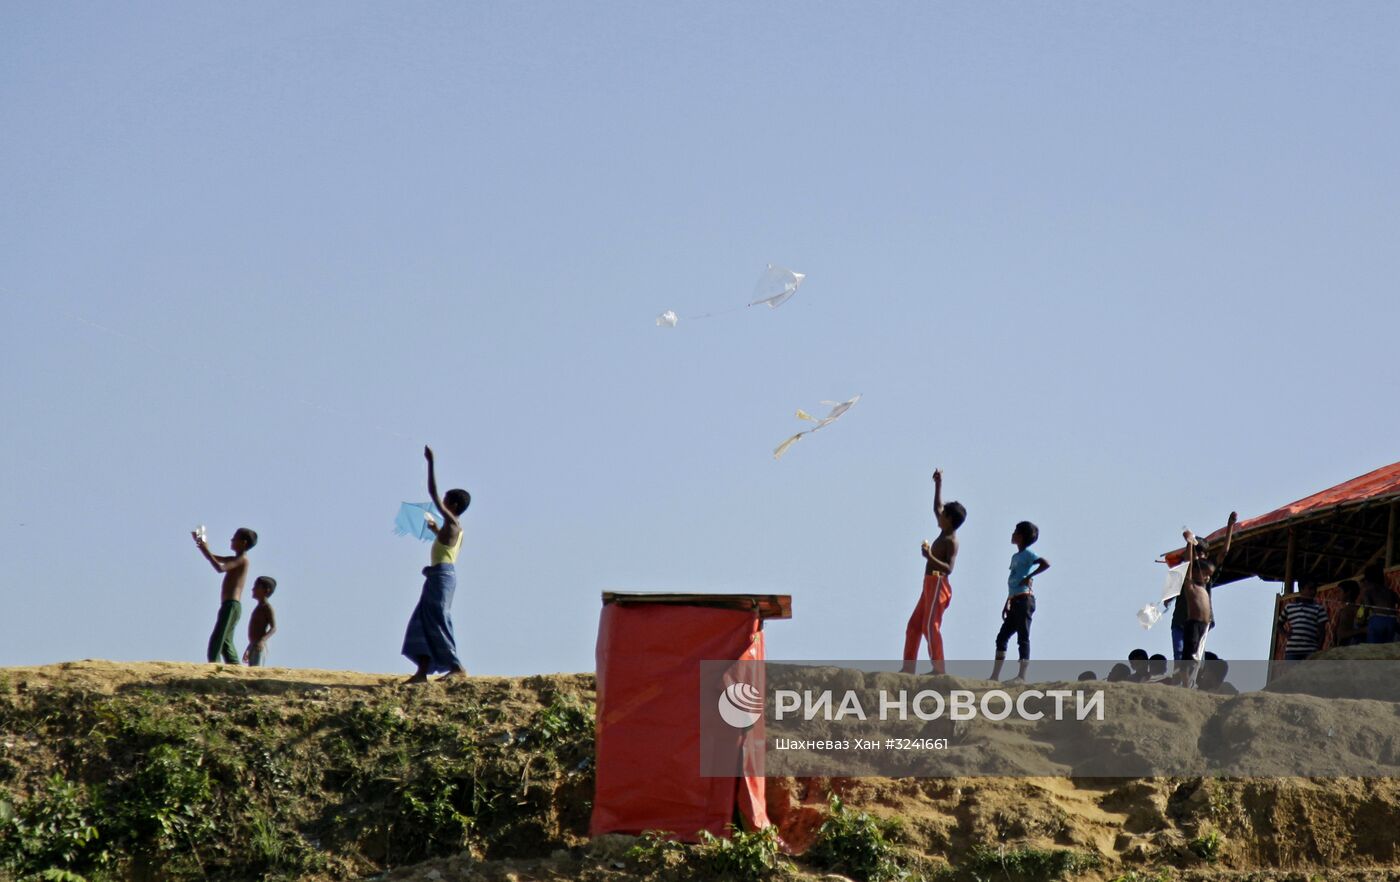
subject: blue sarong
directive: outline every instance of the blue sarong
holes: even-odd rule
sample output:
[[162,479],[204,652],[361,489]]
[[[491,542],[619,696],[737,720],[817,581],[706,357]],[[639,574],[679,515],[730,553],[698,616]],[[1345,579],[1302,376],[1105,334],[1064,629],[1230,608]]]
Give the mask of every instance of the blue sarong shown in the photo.
[[456,586],[455,566],[451,562],[427,567],[422,570],[425,580],[420,599],[411,616],[402,647],[402,654],[415,663],[425,657],[429,659],[428,674],[444,673],[462,668],[457,652],[451,615],[451,606]]

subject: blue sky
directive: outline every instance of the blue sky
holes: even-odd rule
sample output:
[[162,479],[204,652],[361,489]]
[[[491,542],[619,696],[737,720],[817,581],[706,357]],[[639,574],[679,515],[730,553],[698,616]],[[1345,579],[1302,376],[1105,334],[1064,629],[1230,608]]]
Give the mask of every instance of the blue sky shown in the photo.
[[[935,465],[970,511],[945,628],[949,658],[990,655],[1016,520],[1036,520],[1052,570],[1037,581],[1036,656],[1119,658],[1136,645],[1166,651],[1165,630],[1142,634],[1132,616],[1161,586],[1156,554],[1174,545],[1183,523],[1208,532],[1234,507],[1247,517],[1397,459],[1393,387],[1400,207],[1399,8],[1386,4],[493,3],[9,4],[0,9],[0,524],[0,665],[85,658],[202,660],[219,584],[187,536],[201,522],[221,541],[241,524],[260,531],[253,572],[279,578],[273,664],[407,672],[398,650],[428,548],[390,533],[398,502],[425,499],[422,443],[436,446],[443,484],[473,491],[454,616],[467,667],[482,674],[590,669],[602,589],[791,592],[796,618],[769,626],[774,658],[894,658],[919,587]],[[1273,585],[1223,588],[1212,647],[1238,658],[1264,653]],[[657,329],[657,312],[693,314],[742,304],[770,261],[809,273],[787,305]],[[855,410],[775,463],[769,451],[799,426],[791,412],[860,393]]]

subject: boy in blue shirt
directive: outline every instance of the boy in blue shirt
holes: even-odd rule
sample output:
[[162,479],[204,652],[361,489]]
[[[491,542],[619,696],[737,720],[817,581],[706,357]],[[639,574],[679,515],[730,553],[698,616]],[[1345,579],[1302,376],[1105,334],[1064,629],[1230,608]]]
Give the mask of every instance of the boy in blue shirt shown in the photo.
[[996,637],[996,656],[991,678],[999,681],[1010,636],[1015,633],[1018,641],[1019,671],[1013,682],[1024,682],[1029,665],[1030,653],[1030,624],[1036,607],[1032,588],[1033,578],[1047,570],[1051,564],[1028,548],[1038,540],[1038,528],[1028,520],[1017,524],[1010,539],[1019,549],[1011,558],[1008,582],[1008,598],[1003,609],[1003,623]]

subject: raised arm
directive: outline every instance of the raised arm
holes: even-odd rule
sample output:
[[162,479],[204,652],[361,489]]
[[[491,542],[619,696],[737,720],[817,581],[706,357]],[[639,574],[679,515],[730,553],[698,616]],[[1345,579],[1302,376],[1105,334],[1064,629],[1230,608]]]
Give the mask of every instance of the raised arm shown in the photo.
[[1189,529],[1185,529],[1182,534],[1186,547],[1186,559],[1188,563],[1194,563],[1198,558],[1199,542],[1193,531]]
[[1222,567],[1230,549],[1237,524],[1238,517],[1237,512],[1232,511],[1229,516],[1227,523],[1227,529],[1224,544],[1215,561],[1217,568]]
[[192,537],[198,549],[217,573],[226,573],[239,558],[232,556],[226,557],[215,555],[210,551],[206,541],[196,533],[192,532]]
[[936,518],[942,514],[943,506],[941,497],[942,481],[942,474],[941,469],[936,469],[932,475],[932,479],[935,485],[934,511]]
[[[446,509],[440,498],[436,483],[434,454],[430,446],[425,446],[424,454],[428,464],[428,488],[431,500],[444,519],[444,526],[460,527],[459,523],[455,515]],[[435,536],[438,531],[434,530]]]

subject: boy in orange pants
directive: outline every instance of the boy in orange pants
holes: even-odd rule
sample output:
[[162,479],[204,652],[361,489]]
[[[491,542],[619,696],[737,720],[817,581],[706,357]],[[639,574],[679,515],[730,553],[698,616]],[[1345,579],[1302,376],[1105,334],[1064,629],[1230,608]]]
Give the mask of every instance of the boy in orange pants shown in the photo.
[[942,617],[951,600],[951,586],[949,580],[958,550],[956,531],[965,521],[967,511],[961,503],[954,501],[944,505],[941,498],[942,482],[941,469],[933,473],[935,488],[934,513],[941,532],[932,543],[926,541],[921,544],[921,553],[926,562],[922,594],[907,624],[902,669],[905,673],[915,673],[920,641],[926,639],[935,672],[942,673],[944,656],[941,634]]

